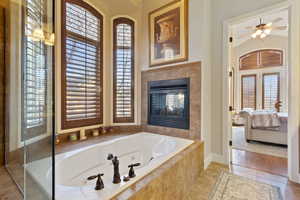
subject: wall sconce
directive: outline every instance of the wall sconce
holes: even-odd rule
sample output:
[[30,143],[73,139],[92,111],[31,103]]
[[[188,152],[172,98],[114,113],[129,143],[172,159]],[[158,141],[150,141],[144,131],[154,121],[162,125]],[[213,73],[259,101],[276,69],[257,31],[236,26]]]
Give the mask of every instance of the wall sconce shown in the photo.
[[49,46],[54,46],[55,42],[55,34],[54,33],[50,33],[48,37],[45,38],[44,43]]
[[36,28],[31,32],[33,33],[27,36],[33,40],[33,41],[38,42],[44,42],[46,46],[47,45],[50,46],[54,46],[55,42],[55,35],[56,34],[47,32],[40,28]]
[[33,30],[31,35],[28,35],[28,37],[32,39],[32,40],[36,42],[43,41],[45,39],[44,32],[41,28],[37,28]]

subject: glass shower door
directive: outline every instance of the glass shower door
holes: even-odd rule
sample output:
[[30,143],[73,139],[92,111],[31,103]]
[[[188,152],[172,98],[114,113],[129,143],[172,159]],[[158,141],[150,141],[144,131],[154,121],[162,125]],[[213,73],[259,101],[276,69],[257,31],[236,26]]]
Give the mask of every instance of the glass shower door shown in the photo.
[[9,8],[9,17],[8,28],[10,37],[9,40],[9,70],[7,70],[7,104],[6,143],[6,166],[9,172],[24,194],[24,199],[33,200],[42,200],[53,199],[54,190],[53,185],[53,173],[52,168],[54,160],[53,156],[54,148],[54,120],[53,109],[54,105],[53,78],[53,47],[54,43],[53,24],[53,0],[11,0]]

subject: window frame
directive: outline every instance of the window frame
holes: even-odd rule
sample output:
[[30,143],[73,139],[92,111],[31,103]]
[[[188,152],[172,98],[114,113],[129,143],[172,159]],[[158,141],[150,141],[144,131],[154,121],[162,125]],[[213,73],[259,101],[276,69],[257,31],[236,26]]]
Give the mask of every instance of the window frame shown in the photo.
[[247,75],[242,75],[241,78],[241,108],[243,111],[244,107],[244,100],[243,96],[244,98],[243,87],[244,83],[243,82],[243,78],[248,77],[254,77],[255,79],[255,87],[254,85],[255,91],[255,103],[254,103],[255,105],[254,110],[258,109],[257,108],[257,75],[255,74],[245,74]]
[[[262,109],[265,109],[265,84],[264,77],[270,75],[276,75],[277,77],[278,82],[276,83],[278,83],[277,86],[277,101],[280,101],[280,88],[281,90],[280,85],[280,72],[273,72],[269,73],[263,73],[262,76]],[[280,111],[280,107],[279,110],[276,111],[278,112]]]
[[[119,17],[113,19],[113,123],[134,123],[135,119],[135,100],[134,96],[135,92],[135,23],[132,19],[125,17]],[[131,42],[132,40],[131,49],[131,100],[131,116],[129,117],[118,117],[116,116],[117,112],[116,103],[116,91],[117,61],[117,48],[118,50],[117,43],[117,36],[116,32],[117,30],[117,26],[120,24],[126,24],[130,26],[131,26]]]
[[[97,125],[101,125],[103,122],[103,40],[104,42],[103,33],[103,15],[90,5],[84,1],[78,0],[62,0],[62,15],[61,34],[62,38],[61,39],[61,94],[61,129],[66,130],[64,129],[69,129]],[[99,118],[74,120],[72,121],[67,121],[66,96],[67,92],[66,85],[66,80],[67,76],[66,75],[67,66],[66,57],[67,59],[66,52],[67,51],[66,44],[67,33],[66,22],[67,17],[66,12],[66,4],[69,3],[74,4],[81,7],[85,9],[98,18],[100,22],[99,43],[99,51],[100,55],[99,56],[100,60],[98,64],[98,68],[100,71],[100,88],[101,86],[99,97],[99,103],[100,107],[99,112]],[[87,41],[87,38],[81,36],[75,33],[70,33],[82,40],[79,41]]]

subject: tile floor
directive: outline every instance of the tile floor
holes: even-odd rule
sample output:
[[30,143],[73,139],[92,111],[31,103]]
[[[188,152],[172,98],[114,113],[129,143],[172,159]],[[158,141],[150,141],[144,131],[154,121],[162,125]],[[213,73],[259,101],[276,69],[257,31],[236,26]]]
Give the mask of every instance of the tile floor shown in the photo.
[[[232,173],[252,179],[279,187],[284,198],[284,200],[300,200],[300,185],[288,181],[286,177],[271,174],[264,172],[259,171],[234,165],[231,168]],[[222,170],[231,170],[227,166],[215,163],[212,163],[204,172],[198,179],[197,183],[193,186],[191,191],[188,195],[185,200],[208,200],[210,195],[214,188],[214,184],[215,184],[219,175]]]

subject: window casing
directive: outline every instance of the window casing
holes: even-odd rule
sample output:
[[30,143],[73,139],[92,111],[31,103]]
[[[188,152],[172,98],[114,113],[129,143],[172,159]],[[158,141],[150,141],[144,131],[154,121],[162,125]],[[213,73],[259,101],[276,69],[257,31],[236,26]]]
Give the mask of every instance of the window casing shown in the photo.
[[[275,110],[275,104],[280,101],[280,73],[266,73],[268,74],[263,74],[263,97],[262,95],[263,103],[263,109],[270,110]],[[280,111],[278,110],[277,110],[278,112]]]
[[257,109],[256,108],[256,80],[256,75],[243,75],[241,79],[241,91],[242,109],[247,108]]
[[88,4],[80,0],[64,0],[63,3],[62,42],[62,129],[67,129],[85,126],[97,125],[103,123],[103,88],[103,16]]
[[113,123],[130,123],[134,122],[134,71],[135,53],[134,49],[135,45],[135,37],[134,22],[127,18],[118,18],[113,20],[113,63],[114,67],[113,80]]
[[26,0],[23,12],[24,17],[23,28],[23,49],[24,49],[22,57],[22,72],[23,76],[22,85],[22,105],[23,109],[22,120],[22,127],[24,135],[22,135],[22,140],[32,138],[46,133],[47,125],[47,118],[46,120],[47,112],[47,70],[47,46],[41,41],[34,41],[30,35],[32,35],[34,29],[44,26],[46,13],[46,2],[43,0]]

